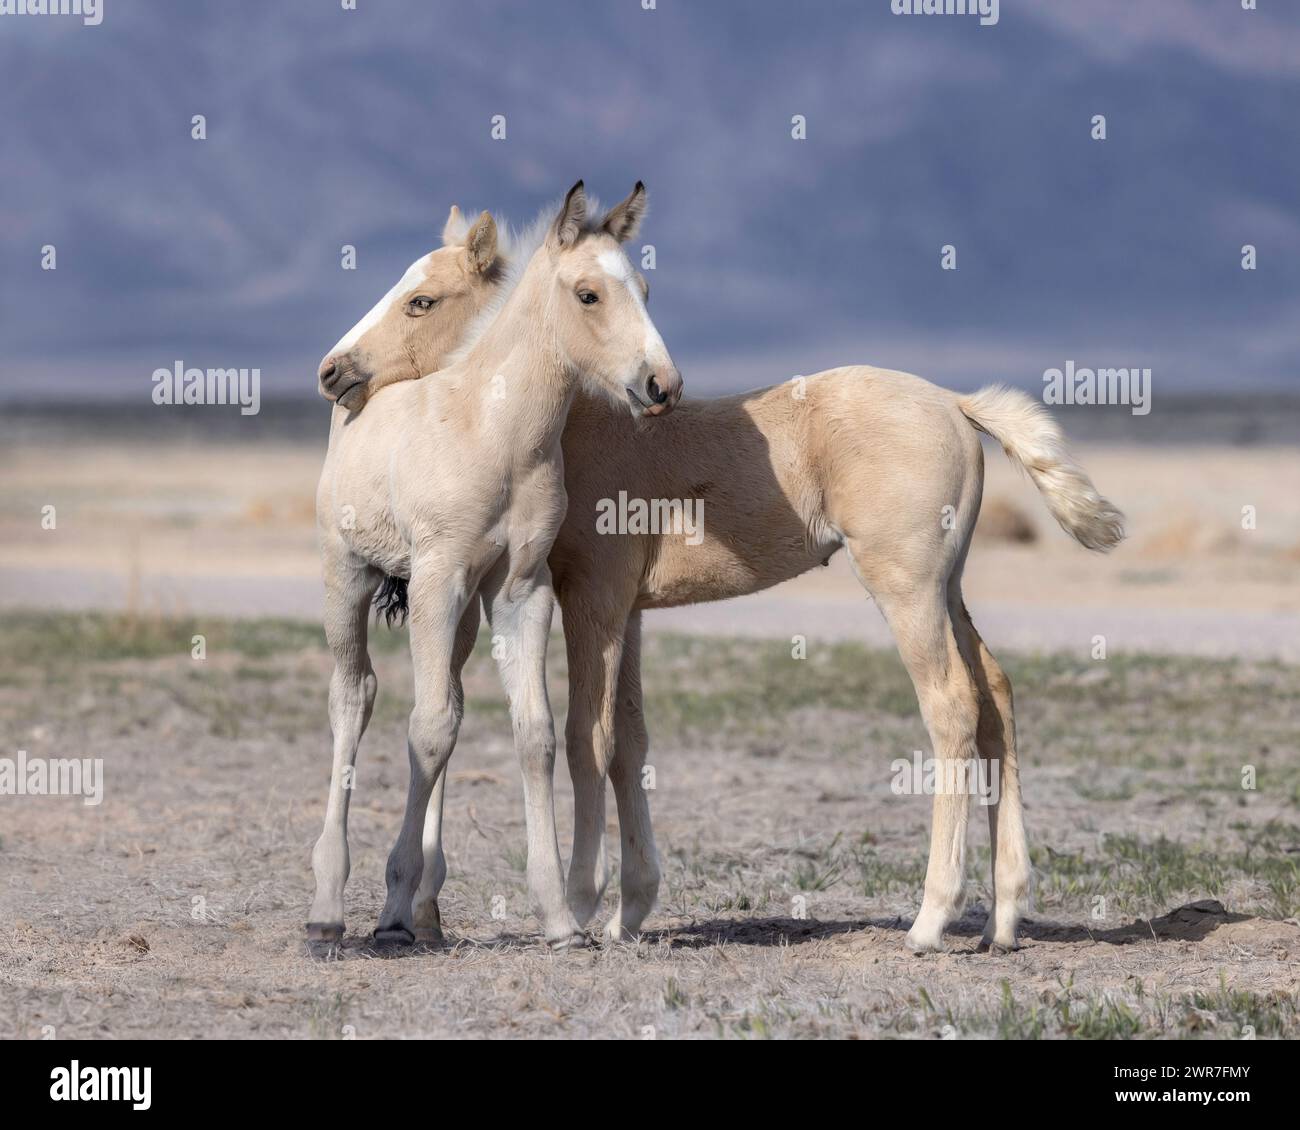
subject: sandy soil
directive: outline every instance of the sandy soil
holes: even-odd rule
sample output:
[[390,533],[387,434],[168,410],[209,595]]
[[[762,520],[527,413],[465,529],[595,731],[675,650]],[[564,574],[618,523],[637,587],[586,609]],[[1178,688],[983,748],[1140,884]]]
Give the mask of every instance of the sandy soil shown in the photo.
[[[1145,650],[1212,655],[1244,654],[1300,659],[1300,456],[1289,448],[1086,448],[1081,455],[1098,483],[1129,514],[1131,539],[1108,558],[1084,552],[1056,528],[1033,490],[995,450],[989,453],[985,513],[1010,512],[1035,539],[1027,544],[984,535],[969,561],[965,592],[984,634],[994,646],[1089,652],[1093,635],[1106,635],[1110,650]],[[26,445],[13,448],[6,501],[0,509],[0,607],[131,608],[179,613],[318,617],[321,599],[312,503],[321,454],[316,445],[149,445],[147,453],[114,445]],[[828,567],[742,601],[648,614],[647,629],[767,636],[808,635],[889,644],[885,627],[839,556]],[[41,529],[42,506],[56,505],[57,529]],[[1256,529],[1242,530],[1242,507],[1255,507]]]
[[[928,801],[891,793],[889,762],[924,743],[911,692],[895,657],[850,646],[818,648],[797,664],[784,646],[660,636],[648,640],[648,699],[657,782],[652,804],[666,880],[642,942],[557,956],[545,951],[525,902],[522,810],[509,726],[489,658],[480,653],[468,666],[469,713],[454,763],[446,832],[451,875],[442,901],[449,948],[376,951],[368,940],[383,900],[382,865],[399,823],[407,778],[403,737],[411,676],[400,636],[379,641],[380,700],[361,754],[352,822],[348,933],[342,949],[310,954],[300,934],[311,894],[310,849],[319,830],[328,775],[324,696],[330,661],[312,628],[208,625],[208,659],[189,658],[191,625],[0,616],[0,720],[31,757],[92,756],[105,760],[104,803],[88,808],[77,797],[0,797],[0,1037],[41,1035],[234,1037],[539,1036],[1027,1036],[1300,1035],[1300,846],[1296,668],[1190,660],[1086,661],[1013,658],[1038,900],[1020,952],[975,953],[988,895],[987,836],[973,812],[970,905],[943,955],[915,958],[902,945],[924,876]],[[569,847],[571,795],[560,768],[561,846]],[[552,695],[562,704],[566,673],[553,648]],[[1242,762],[1256,766],[1259,787],[1242,791]]]
[[[839,640],[889,648],[886,629],[841,562],[745,601],[650,614],[649,714],[659,786],[652,801],[666,879],[641,943],[555,956],[540,946],[524,895],[522,813],[508,723],[489,661],[470,661],[470,712],[456,757],[449,817],[448,949],[378,952],[369,943],[407,782],[403,736],[411,681],[400,638],[380,638],[381,699],[363,750],[353,826],[348,938],[337,952],[309,954],[301,936],[328,772],[324,694],[330,666],[318,634],[319,583],[310,505],[321,452],[314,445],[168,445],[16,445],[9,452],[0,530],[0,702],[9,755],[103,757],[108,789],[99,808],[69,797],[0,799],[0,1036],[280,1036],[1021,1036],[1299,1035],[1300,674],[1275,660],[1300,660],[1300,461],[1290,449],[1092,448],[1082,453],[1100,486],[1130,514],[1132,539],[1107,559],[1086,554],[1055,529],[1035,493],[992,452],[986,509],[1005,529],[982,531],[967,574],[968,604],[1015,677],[1039,903],[1018,954],[974,953],[988,893],[986,836],[973,814],[971,906],[943,956],[914,958],[901,945],[924,875],[928,804],[888,791],[888,762],[925,745],[912,694],[895,656]],[[111,619],[32,614],[43,607],[127,610]],[[562,648],[553,648],[552,700],[563,714]],[[791,666],[788,636],[806,635],[810,662]],[[563,768],[559,814],[566,848],[572,808]],[[1088,654],[1093,635],[1106,634],[1111,660],[1099,665]],[[211,641],[204,664],[189,659],[194,632]],[[266,624],[270,613],[302,617],[302,626]],[[1244,765],[1259,771],[1258,789],[1241,789]],[[1257,507],[1257,529],[1240,528],[1245,505]],[[43,506],[56,506],[57,528],[41,529]],[[1220,658],[1133,658],[1140,652]]]

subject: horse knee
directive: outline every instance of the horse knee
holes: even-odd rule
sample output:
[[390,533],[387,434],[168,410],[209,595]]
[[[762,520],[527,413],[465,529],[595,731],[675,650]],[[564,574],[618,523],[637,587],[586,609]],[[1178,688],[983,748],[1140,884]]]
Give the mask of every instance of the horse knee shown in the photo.
[[932,696],[926,712],[928,725],[935,733],[935,737],[945,744],[959,744],[973,739],[978,727],[980,715],[980,695],[972,678],[959,676],[955,671],[947,681],[941,693]]
[[436,769],[440,761],[448,755],[456,739],[458,728],[458,722],[454,709],[426,709],[417,705],[409,717],[408,740],[412,755],[425,767]]
[[513,726],[516,748],[525,764],[537,764],[549,771],[553,769],[556,751],[556,742],[553,722],[548,710],[517,711],[513,719]]
[[336,667],[330,682],[329,691],[329,703],[332,709],[342,709],[359,706],[368,709],[372,706],[377,692],[377,679],[372,669],[368,667],[363,670]]

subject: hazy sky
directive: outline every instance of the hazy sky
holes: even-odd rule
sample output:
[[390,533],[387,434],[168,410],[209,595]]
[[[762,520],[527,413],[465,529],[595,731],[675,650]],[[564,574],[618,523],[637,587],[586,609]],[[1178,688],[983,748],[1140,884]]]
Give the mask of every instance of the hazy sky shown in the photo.
[[[1065,364],[1151,367],[1157,397],[1164,391],[1300,386],[1300,3],[1264,0],[1253,13],[1228,0],[1002,0],[994,27],[967,16],[894,16],[889,0],[656,0],[485,2],[358,0],[355,12],[335,0],[105,0],[99,27],[68,16],[0,16],[0,175],[0,394],[30,397],[92,392],[147,399],[156,367],[260,366],[264,395],[313,391],[320,355],[436,240],[451,202],[524,221],[580,177],[608,202],[645,180],[652,208],[641,238],[657,248],[651,310],[693,392],[741,389],[852,361],[906,369],[963,388],[995,378],[1041,388],[1043,370]],[[341,245],[357,246],[358,270],[340,270]],[[1258,246],[1258,270],[1240,269],[1244,243]],[[206,115],[208,140],[191,140],[192,115]],[[1092,115],[1107,116],[1107,140],[1090,138]],[[40,269],[44,244],[57,247],[57,271]],[[939,269],[944,244],[956,247],[957,271]],[[794,114],[806,116],[807,140],[791,138]],[[506,140],[489,136],[495,114],[506,115]]]

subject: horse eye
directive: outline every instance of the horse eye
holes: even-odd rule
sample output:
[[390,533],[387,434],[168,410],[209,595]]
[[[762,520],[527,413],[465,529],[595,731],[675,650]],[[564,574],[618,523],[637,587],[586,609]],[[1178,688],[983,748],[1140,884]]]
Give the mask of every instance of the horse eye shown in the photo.
[[438,300],[434,298],[426,296],[419,296],[411,300],[410,306],[418,310],[426,311],[432,308]]
[[588,290],[580,292],[578,296],[581,302],[585,305],[592,305],[599,301],[598,296],[593,292]]

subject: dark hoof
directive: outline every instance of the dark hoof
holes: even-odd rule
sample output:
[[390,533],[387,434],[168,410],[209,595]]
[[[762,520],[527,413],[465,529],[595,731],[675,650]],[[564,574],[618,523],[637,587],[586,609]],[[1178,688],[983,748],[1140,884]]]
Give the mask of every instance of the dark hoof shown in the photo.
[[307,938],[309,942],[336,944],[342,941],[344,931],[344,924],[322,923],[309,922],[306,926]]
[[416,944],[439,946],[443,944],[444,938],[441,929],[436,927],[422,927],[416,926],[414,933],[414,940]]
[[408,928],[398,925],[385,928],[379,928],[374,931],[373,938],[376,944],[383,945],[412,946],[415,941],[415,936]]

